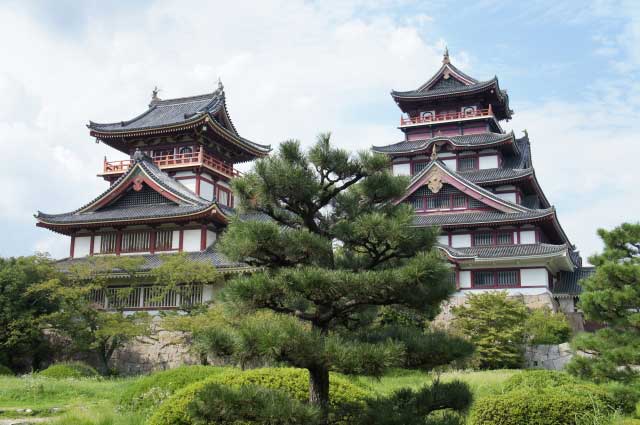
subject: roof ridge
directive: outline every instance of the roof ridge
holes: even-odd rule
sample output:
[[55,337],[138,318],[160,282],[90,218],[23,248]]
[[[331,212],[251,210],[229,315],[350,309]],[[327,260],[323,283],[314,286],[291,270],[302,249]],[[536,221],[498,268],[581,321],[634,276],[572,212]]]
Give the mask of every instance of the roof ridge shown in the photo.
[[204,100],[211,98],[212,100],[217,97],[219,91],[216,91],[204,94],[189,96],[167,99],[163,99],[155,101],[153,105],[165,105],[181,103],[189,103]]

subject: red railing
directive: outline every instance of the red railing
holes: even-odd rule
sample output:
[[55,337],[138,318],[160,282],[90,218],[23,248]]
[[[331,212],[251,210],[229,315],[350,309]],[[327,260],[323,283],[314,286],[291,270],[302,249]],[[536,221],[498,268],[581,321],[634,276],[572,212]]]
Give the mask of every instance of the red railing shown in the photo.
[[428,115],[413,117],[400,117],[400,126],[428,123],[434,123],[457,120],[468,118],[481,117],[492,117],[494,114],[490,105],[488,109],[478,109],[473,111],[444,113],[433,115]]
[[[173,154],[157,156],[153,157],[154,163],[160,168],[175,168],[183,166],[204,166],[218,173],[231,178],[236,177],[242,174],[232,166],[217,159],[200,148],[198,151],[191,153]],[[114,174],[126,172],[133,164],[133,160],[107,161],[105,157],[103,169],[103,174]]]

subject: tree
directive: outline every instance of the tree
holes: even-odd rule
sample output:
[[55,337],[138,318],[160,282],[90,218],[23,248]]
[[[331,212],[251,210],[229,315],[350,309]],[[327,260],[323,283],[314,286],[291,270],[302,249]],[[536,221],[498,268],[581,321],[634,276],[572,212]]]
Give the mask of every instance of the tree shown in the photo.
[[94,257],[70,267],[62,274],[61,278],[51,280],[40,285],[39,290],[48,291],[60,306],[59,310],[48,315],[47,320],[52,328],[70,340],[69,350],[95,353],[100,361],[101,373],[109,372],[109,362],[115,351],[134,339],[150,334],[150,317],[145,313],[125,315],[116,308],[124,300],[131,296],[135,287],[125,286],[111,293],[111,304],[116,307],[115,311],[102,311],[91,300],[96,291],[104,290],[110,281],[109,275],[115,272],[130,280],[134,278],[135,272],[141,264],[142,260],[130,257]]
[[463,335],[467,336],[476,348],[472,362],[481,369],[493,369],[518,367],[522,364],[525,339],[525,329],[524,324],[528,314],[526,306],[519,300],[509,299],[505,290],[478,294],[469,294],[466,305],[457,306],[452,309],[454,316],[453,327]]
[[48,292],[39,290],[40,284],[57,278],[58,274],[48,257],[41,255],[35,256],[4,259],[0,258],[0,364],[8,366],[15,370],[26,370],[39,367],[50,351],[50,346],[42,331],[44,320],[47,316],[59,308],[58,303],[49,296]]
[[625,382],[630,381],[638,376],[640,363],[640,223],[633,224],[625,223],[610,231],[599,229],[598,233],[605,245],[603,252],[589,258],[590,263],[596,267],[595,273],[580,282],[583,289],[579,303],[586,319],[602,323],[607,327],[592,334],[580,334],[572,341],[577,350],[587,353],[589,357],[575,356],[568,366],[568,370],[573,374],[598,381],[617,380]]
[[558,344],[568,342],[571,336],[571,328],[565,315],[560,312],[554,312],[548,308],[539,308],[531,310],[526,320],[525,325],[526,340],[528,344],[534,345],[545,344]]
[[[223,300],[243,313],[267,309],[274,313],[265,318],[251,313],[236,326],[239,339],[234,348],[247,357],[264,357],[308,369],[310,378],[310,402],[322,408],[326,416],[329,396],[329,370],[350,373],[380,375],[390,366],[402,364],[409,346],[402,343],[403,334],[399,332],[386,338],[367,341],[363,338],[375,323],[376,311],[380,306],[400,306],[421,312],[430,320],[438,313],[441,302],[451,295],[454,288],[447,278],[449,271],[441,256],[433,250],[437,229],[413,228],[413,210],[408,204],[392,202],[406,190],[408,178],[391,176],[389,160],[381,155],[362,153],[356,156],[331,146],[329,134],[322,134],[308,152],[302,152],[298,141],[288,141],[281,144],[276,155],[257,161],[252,171],[232,182],[241,210],[270,218],[270,220],[233,220],[222,237],[220,248],[231,259],[261,267],[262,271],[232,279],[222,291]],[[431,350],[446,351],[428,344],[412,344],[410,348],[424,350],[423,355],[427,359]],[[470,352],[462,349],[462,353],[450,352],[440,360],[445,363]]]

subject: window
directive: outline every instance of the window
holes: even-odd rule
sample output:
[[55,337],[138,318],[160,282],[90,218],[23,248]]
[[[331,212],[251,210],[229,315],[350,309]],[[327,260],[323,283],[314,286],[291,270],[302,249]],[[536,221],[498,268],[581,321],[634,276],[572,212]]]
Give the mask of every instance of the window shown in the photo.
[[493,243],[493,237],[492,233],[488,232],[484,232],[482,233],[475,233],[473,237],[473,244],[476,246],[485,246],[492,245]]
[[458,171],[462,171],[471,170],[477,169],[477,158],[475,157],[464,157],[458,159]]
[[478,288],[500,288],[519,287],[519,270],[499,270],[495,271],[472,271],[473,281],[473,287]]
[[453,195],[453,208],[465,208],[466,206],[466,197],[465,195],[455,194],[457,195]]
[[473,273],[473,287],[489,287],[494,286],[494,272],[490,271],[477,271]]
[[173,235],[173,231],[170,230],[166,231],[157,231],[156,235],[155,246],[155,250],[161,251],[170,250],[172,249]]
[[193,153],[193,148],[188,146],[187,146],[180,148],[179,153],[184,155],[187,156]]
[[414,196],[410,198],[410,203],[415,210],[424,210],[423,197]]
[[109,233],[107,234],[102,234],[100,242],[100,253],[116,253],[116,247],[117,237],[116,233]]
[[123,233],[122,238],[122,243],[121,252],[134,252],[149,251],[150,245],[150,232],[146,231],[142,231],[140,232],[129,232]]
[[499,245],[506,245],[513,244],[513,232],[511,231],[501,231],[496,233],[496,244]]

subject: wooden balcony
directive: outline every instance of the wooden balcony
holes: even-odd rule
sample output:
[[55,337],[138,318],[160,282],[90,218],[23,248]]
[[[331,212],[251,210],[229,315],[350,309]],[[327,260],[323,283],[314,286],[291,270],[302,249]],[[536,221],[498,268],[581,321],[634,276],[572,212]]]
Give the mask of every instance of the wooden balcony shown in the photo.
[[[157,156],[153,157],[154,162],[160,169],[174,169],[200,166],[208,169],[216,173],[229,178],[240,176],[241,174],[238,170],[234,169],[232,165],[227,164],[207,153],[201,147],[198,151],[190,153],[176,154]],[[99,176],[111,176],[121,174],[127,171],[133,165],[133,160],[108,161],[105,157],[103,168],[103,172]]]
[[400,127],[413,126],[411,125],[434,124],[438,124],[453,121],[467,120],[488,117],[494,118],[494,114],[490,105],[488,109],[478,109],[474,111],[462,112],[446,113],[413,117],[400,117]]

